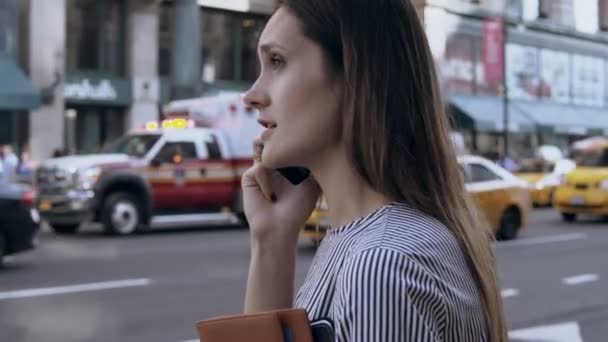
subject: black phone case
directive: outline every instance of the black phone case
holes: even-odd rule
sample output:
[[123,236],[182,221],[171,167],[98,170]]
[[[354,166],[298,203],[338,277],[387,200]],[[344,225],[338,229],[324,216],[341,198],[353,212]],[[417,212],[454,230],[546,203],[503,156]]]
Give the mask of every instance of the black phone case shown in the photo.
[[291,183],[294,185],[297,185],[301,183],[310,175],[310,171],[308,169],[301,167],[286,167],[288,168],[283,168],[276,170]]
[[320,319],[315,321],[311,322],[311,328],[313,340],[315,342],[335,342],[335,333],[332,322],[328,319]]

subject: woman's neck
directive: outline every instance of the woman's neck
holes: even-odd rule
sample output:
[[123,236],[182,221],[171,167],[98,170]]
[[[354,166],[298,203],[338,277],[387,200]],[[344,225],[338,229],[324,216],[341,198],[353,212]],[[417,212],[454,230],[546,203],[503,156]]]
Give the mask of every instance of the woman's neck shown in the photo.
[[344,148],[339,149],[322,157],[323,160],[319,160],[316,167],[311,168],[313,174],[320,186],[327,202],[329,210],[329,219],[332,227],[340,227],[368,214],[384,206],[390,202],[383,194],[377,192],[366,182],[359,175],[350,161]]

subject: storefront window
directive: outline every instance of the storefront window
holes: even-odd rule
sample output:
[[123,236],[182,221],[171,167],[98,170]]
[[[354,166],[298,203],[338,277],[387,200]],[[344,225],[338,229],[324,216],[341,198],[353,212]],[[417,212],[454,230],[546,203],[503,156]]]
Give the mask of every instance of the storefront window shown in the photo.
[[72,0],[67,2],[67,66],[69,70],[90,70],[103,71],[119,75],[124,73],[125,48],[124,43],[126,19],[126,0],[109,0],[105,1],[89,0]]
[[96,152],[122,136],[125,130],[125,119],[122,108],[85,106],[71,106],[76,111],[75,124],[76,151],[79,153],[89,153]]

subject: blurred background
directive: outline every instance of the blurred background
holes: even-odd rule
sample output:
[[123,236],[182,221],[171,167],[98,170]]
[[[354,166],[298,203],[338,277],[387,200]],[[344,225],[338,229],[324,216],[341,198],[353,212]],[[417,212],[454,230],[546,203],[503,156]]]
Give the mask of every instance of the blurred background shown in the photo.
[[[195,321],[241,311],[248,261],[248,233],[241,212],[238,178],[251,162],[250,139],[257,134],[254,111],[241,103],[239,97],[255,80],[258,70],[256,45],[265,23],[276,7],[277,0],[0,0],[0,261],[0,341],[187,341],[196,338]],[[499,239],[495,245],[512,341],[606,342],[608,314],[608,138],[608,0],[412,0],[424,25],[436,62],[468,193],[474,197]],[[300,284],[327,227],[325,203],[321,201],[302,232],[296,285]]]

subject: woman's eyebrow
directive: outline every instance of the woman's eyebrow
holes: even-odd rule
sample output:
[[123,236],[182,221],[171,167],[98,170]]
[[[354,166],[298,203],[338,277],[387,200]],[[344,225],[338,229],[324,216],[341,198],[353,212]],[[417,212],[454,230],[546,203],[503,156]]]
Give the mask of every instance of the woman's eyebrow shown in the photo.
[[265,53],[269,53],[271,49],[277,49],[285,51],[286,49],[285,47],[277,43],[272,42],[270,43],[265,43],[260,45],[259,49],[260,51]]

